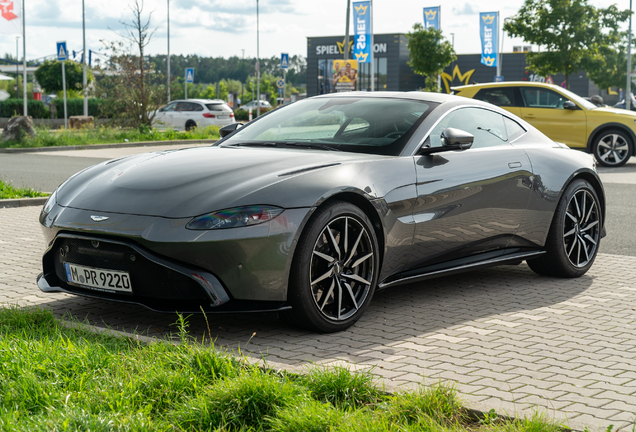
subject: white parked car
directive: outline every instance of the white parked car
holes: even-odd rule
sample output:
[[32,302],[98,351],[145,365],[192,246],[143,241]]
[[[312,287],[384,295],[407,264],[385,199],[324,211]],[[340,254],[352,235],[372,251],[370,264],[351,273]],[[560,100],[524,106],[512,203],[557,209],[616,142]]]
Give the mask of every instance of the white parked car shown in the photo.
[[[257,101],[252,101],[248,103],[244,105],[242,105],[239,109],[241,110],[248,111],[251,107],[253,112],[257,110]],[[272,109],[271,105],[268,101],[261,100],[260,103],[261,109],[269,110]]]
[[235,123],[234,113],[225,101],[221,100],[197,99],[190,99],[186,100],[178,100],[170,102],[169,104],[157,111],[153,122],[153,126],[160,129],[190,130],[197,127],[216,126],[221,127],[230,124]]

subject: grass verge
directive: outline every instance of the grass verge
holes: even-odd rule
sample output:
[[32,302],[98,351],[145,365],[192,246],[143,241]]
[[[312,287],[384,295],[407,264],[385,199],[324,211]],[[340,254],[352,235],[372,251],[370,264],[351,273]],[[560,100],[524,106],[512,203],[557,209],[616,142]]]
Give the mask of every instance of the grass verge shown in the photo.
[[211,139],[219,139],[219,128],[214,126],[203,128],[197,128],[190,131],[180,131],[170,130],[162,131],[151,129],[141,131],[137,129],[127,129],[99,126],[74,130],[51,130],[44,128],[37,128],[35,136],[26,135],[19,141],[7,141],[0,144],[0,148],[21,148],[69,146],[96,144],[108,144],[130,142],[184,140]]
[[44,197],[48,195],[48,194],[36,191],[30,188],[18,188],[14,187],[11,183],[0,180],[0,199],[12,199],[23,198]]
[[79,327],[63,327],[48,310],[0,308],[0,431],[7,431],[291,431],[424,431],[433,432],[556,431],[560,428],[540,416],[513,422],[504,422],[494,415],[489,415],[487,421],[475,422],[469,419],[453,388],[443,384],[421,388],[417,391],[388,395],[375,388],[370,372],[352,373],[342,368],[327,369],[315,367],[300,376],[260,368],[207,346],[191,341],[186,332],[187,322],[180,320],[181,344],[159,343],[144,344],[133,338],[123,338],[91,333]]

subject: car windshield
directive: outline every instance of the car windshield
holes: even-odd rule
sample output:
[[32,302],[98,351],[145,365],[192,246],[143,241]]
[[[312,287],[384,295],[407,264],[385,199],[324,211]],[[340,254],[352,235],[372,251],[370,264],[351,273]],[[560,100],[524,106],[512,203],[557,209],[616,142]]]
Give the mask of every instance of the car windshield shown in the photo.
[[404,99],[356,97],[320,97],[301,101],[274,111],[245,128],[239,130],[235,135],[224,141],[223,145],[260,144],[269,144],[328,149],[383,155],[398,155],[417,127],[438,103]]
[[561,88],[560,91],[563,94],[569,99],[574,102],[584,107],[585,109],[592,110],[597,108],[597,106],[590,102],[577,95],[571,91],[563,88]]

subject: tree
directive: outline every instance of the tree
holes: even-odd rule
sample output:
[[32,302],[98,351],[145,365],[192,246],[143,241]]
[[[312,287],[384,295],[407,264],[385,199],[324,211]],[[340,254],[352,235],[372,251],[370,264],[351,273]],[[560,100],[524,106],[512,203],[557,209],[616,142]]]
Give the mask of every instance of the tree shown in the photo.
[[[621,43],[610,46],[602,46],[599,51],[600,57],[588,61],[585,68],[588,76],[600,89],[608,89],[612,87],[625,88],[627,77],[627,40],[623,40]],[[632,79],[632,86],[635,87]]]
[[144,20],[143,15],[143,1],[136,0],[130,7],[134,17],[130,23],[122,22],[126,29],[123,39],[136,49],[134,54],[130,49],[126,49],[123,41],[109,42],[104,42],[110,53],[110,60],[103,72],[106,76],[98,82],[97,92],[105,101],[102,110],[116,122],[134,127],[143,128],[151,127],[157,109],[165,103],[165,88],[163,75],[156,70],[154,64],[146,59],[144,51],[150,42],[154,33],[150,26],[151,14]]
[[[35,72],[35,76],[38,82],[47,92],[56,93],[63,90],[62,69],[62,62],[46,60]],[[65,68],[66,88],[69,90],[81,90],[83,87],[83,66],[79,63],[72,61],[66,61]],[[87,69],[87,85],[93,80],[93,74]]]
[[410,60],[408,64],[413,70],[417,74],[427,77],[426,86],[426,91],[439,91],[437,87],[437,77],[443,70],[448,65],[456,59],[455,51],[449,42],[443,38],[441,30],[432,28],[425,29],[421,23],[416,23],[413,27],[413,31],[407,34],[408,41],[407,46],[410,52]]
[[589,5],[587,0],[526,0],[515,17],[505,22],[504,29],[510,36],[522,37],[525,41],[542,47],[542,52],[526,53],[528,67],[540,75],[546,75],[561,73],[565,75],[566,85],[569,89],[569,76],[582,70],[588,71],[602,65],[605,49],[614,45],[621,39],[619,25],[627,19],[631,12],[627,10],[621,11],[614,5],[604,9]]

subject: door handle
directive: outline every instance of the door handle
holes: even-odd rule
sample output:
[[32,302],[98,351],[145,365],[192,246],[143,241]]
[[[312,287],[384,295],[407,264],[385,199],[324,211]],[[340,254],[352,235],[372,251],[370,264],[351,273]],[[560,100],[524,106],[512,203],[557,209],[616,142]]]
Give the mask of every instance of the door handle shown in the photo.
[[512,163],[508,163],[508,165],[510,169],[519,168],[523,165],[522,164],[521,162],[510,162]]
[[533,119],[537,117],[533,114],[528,114],[524,115],[524,118],[526,118]]

